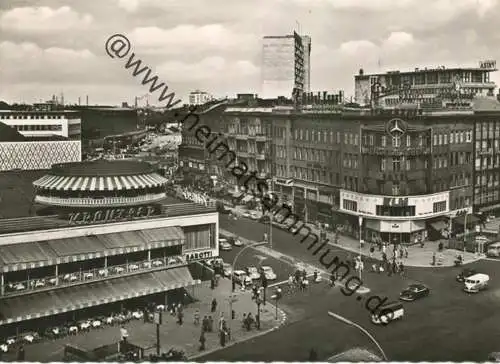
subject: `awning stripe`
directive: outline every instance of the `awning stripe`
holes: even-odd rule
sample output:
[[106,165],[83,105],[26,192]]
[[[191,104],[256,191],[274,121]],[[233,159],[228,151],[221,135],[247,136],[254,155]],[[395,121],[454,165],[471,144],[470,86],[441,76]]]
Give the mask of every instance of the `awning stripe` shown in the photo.
[[132,177],[134,176],[126,176],[125,178],[131,187],[131,188],[136,189],[140,188],[139,187],[139,185],[138,185],[136,180]]
[[69,189],[71,185],[77,178],[75,177],[69,177],[71,178],[67,178],[65,182],[62,186],[62,189],[65,190],[69,190]]
[[106,177],[105,180],[105,185],[107,190],[112,190],[116,189],[116,186],[114,186],[113,182],[111,177]]
[[142,188],[148,187],[149,185],[147,181],[144,177],[144,175],[137,175],[136,177],[139,179],[142,185]]
[[50,174],[46,180],[45,179],[42,185],[40,182],[40,186],[46,188],[51,188],[52,184],[57,180],[58,180],[59,176],[51,175]]
[[85,177],[83,182],[80,186],[80,190],[88,190],[90,186],[92,178],[90,177]]
[[137,177],[139,176],[130,176],[130,179],[135,183],[134,187],[138,189],[140,188],[144,188],[143,182]]
[[144,178],[147,182],[148,186],[152,187],[156,185],[155,181],[149,176],[151,175],[144,175]]
[[59,189],[64,185],[66,181],[66,177],[62,176],[58,179],[58,180],[56,184],[52,187],[55,189]]
[[83,177],[78,177],[72,184],[71,186],[71,190],[74,191],[78,190],[80,188],[81,184],[84,179]]
[[95,177],[93,177],[89,180],[91,180],[90,185],[90,191],[94,191],[98,190],[98,179]]
[[33,186],[34,185],[38,187],[39,186],[44,186],[47,180],[48,181],[52,176],[50,175],[44,175],[44,176],[37,180],[33,182]]
[[120,179],[121,184],[125,187],[124,188],[128,190],[132,188],[130,182],[129,184],[128,176],[121,176]]
[[104,183],[104,179],[103,177],[99,177],[99,181],[98,179],[99,183],[98,181],[99,185],[98,190],[100,191],[104,191],[105,189]]
[[121,179],[116,176],[113,177],[114,182],[114,186],[115,185],[117,190],[123,190],[124,188],[124,187],[121,182],[120,180]]

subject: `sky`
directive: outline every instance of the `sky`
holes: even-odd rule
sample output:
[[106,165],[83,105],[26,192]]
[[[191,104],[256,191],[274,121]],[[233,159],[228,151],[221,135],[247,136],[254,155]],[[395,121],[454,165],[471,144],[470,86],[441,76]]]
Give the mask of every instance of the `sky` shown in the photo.
[[[199,89],[220,97],[232,97],[239,93],[260,93],[260,69],[263,35],[290,35],[295,29],[312,37],[311,66],[311,89],[315,91],[344,91],[348,97],[353,95],[354,77],[362,67],[366,74],[399,69],[411,70],[416,67],[457,66],[477,66],[480,60],[500,60],[500,0],[208,0],[38,0],[0,0],[0,101],[29,103],[49,100],[53,94],[64,94],[65,103],[77,103],[79,96],[83,105],[88,94],[90,105],[100,104],[119,105],[123,102],[134,103],[134,99],[148,93],[148,89],[124,67],[125,59],[109,57],[105,49],[106,40],[115,33],[123,34],[129,39],[132,52],[185,102],[190,91]],[[157,94],[149,97],[150,104],[159,104]],[[495,72],[491,78],[500,84],[500,72]],[[145,104],[146,98],[140,98],[139,105]]]

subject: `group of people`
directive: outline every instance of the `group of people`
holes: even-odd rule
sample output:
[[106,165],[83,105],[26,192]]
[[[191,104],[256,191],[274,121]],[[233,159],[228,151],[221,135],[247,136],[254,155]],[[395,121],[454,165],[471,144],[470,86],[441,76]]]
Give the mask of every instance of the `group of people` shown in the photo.
[[397,261],[397,257],[395,254],[392,258],[392,260],[389,260],[385,252],[382,255],[382,262],[378,264],[376,262],[372,266],[372,271],[380,274],[386,271],[389,276],[398,274],[402,276],[404,275],[404,268],[405,270],[404,264],[402,260]]
[[290,274],[288,279],[289,287],[290,291],[294,291],[297,288],[302,291],[306,290],[309,284],[309,282],[307,278],[307,273],[305,269],[301,270],[297,269],[294,273],[295,274]]
[[[212,315],[205,315],[201,323],[201,332],[199,340],[200,344],[199,351],[204,351],[206,348],[206,333],[210,333],[214,332],[214,321]],[[226,340],[227,341],[231,339],[231,332],[227,325],[226,321],[223,314],[221,312],[218,324],[218,332],[219,336],[220,344],[223,348],[226,344]],[[200,311],[196,309],[194,317],[194,323],[196,326],[200,325]],[[211,313],[215,313],[217,309],[217,300],[214,298],[211,303]]]

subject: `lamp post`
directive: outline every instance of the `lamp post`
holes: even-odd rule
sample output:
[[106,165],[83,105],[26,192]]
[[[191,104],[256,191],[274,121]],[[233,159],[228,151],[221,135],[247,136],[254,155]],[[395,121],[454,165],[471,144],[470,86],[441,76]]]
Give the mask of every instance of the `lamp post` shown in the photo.
[[362,332],[375,344],[382,355],[384,360],[384,361],[388,362],[389,361],[385,353],[378,342],[376,340],[368,331],[359,325],[349,320],[344,317],[332,312],[328,311],[328,315],[333,318],[345,323],[346,324],[354,327],[358,329]]
[[468,231],[467,224],[467,212],[466,210],[464,217],[464,245],[463,249],[464,253],[466,252],[467,236]]
[[[229,314],[231,318],[231,320],[229,320],[229,326],[231,329],[232,316],[233,295],[235,282],[234,281],[234,275],[235,265],[237,260],[242,253],[246,250],[257,246],[266,244],[266,242],[256,242],[251,244],[250,244],[243,247],[237,254],[233,260],[232,265],[231,263],[232,268],[231,279],[231,290],[229,298],[230,309],[230,313]],[[244,282],[241,283],[244,284]]]
[[359,225],[359,270],[359,279],[361,280],[362,255],[362,242],[363,240],[362,235],[362,231],[363,217],[361,216],[360,215],[358,219]]

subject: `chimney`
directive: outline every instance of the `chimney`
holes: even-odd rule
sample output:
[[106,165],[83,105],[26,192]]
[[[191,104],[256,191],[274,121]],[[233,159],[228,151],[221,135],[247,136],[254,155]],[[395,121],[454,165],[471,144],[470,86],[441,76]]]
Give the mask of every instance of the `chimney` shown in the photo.
[[80,107],[81,103],[81,97],[78,97],[78,104]]
[[89,97],[90,96],[86,95],[86,106],[90,105],[89,104]]

